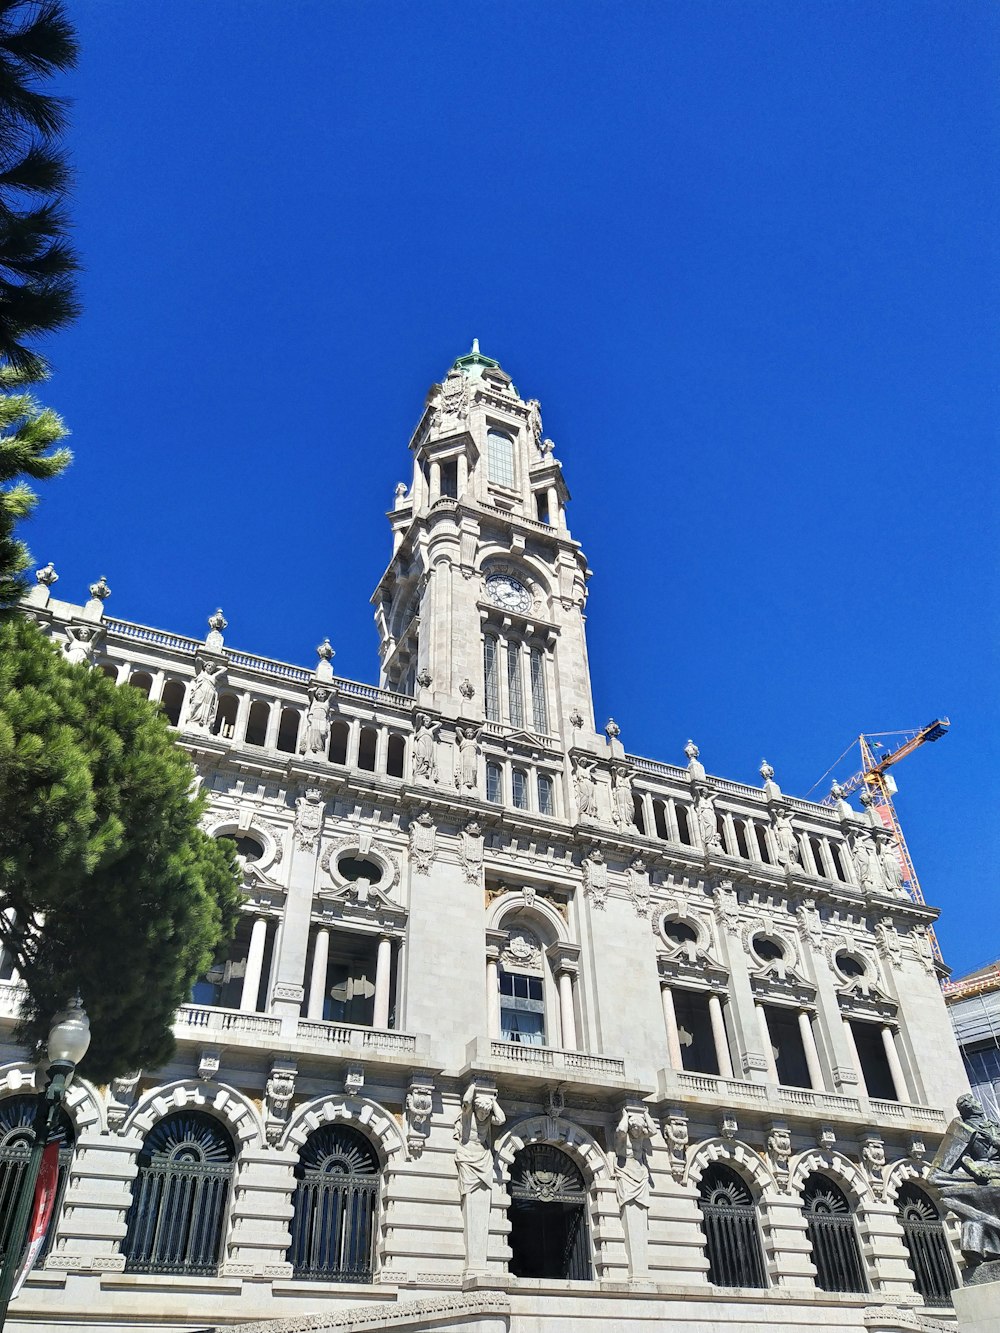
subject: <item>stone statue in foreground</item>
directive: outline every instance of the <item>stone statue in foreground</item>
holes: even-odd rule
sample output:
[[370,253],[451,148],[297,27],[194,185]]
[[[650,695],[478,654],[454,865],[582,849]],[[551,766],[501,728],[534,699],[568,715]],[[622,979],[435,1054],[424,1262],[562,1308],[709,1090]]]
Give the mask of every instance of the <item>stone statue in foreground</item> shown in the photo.
[[1000,1124],[987,1118],[978,1100],[971,1094],[965,1094],[955,1102],[959,1115],[951,1124],[932,1164],[929,1180],[940,1192],[942,1204],[959,1218],[961,1225],[961,1248],[966,1265],[965,1285],[1000,1280]]

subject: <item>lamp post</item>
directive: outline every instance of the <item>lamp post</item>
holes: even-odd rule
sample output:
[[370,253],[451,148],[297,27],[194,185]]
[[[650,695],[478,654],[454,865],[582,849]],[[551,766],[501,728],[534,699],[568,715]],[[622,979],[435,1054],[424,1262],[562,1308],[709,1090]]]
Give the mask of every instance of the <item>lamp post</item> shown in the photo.
[[0,1275],[0,1330],[4,1326],[11,1296],[21,1264],[34,1202],[35,1190],[44,1151],[54,1128],[62,1101],[77,1066],[86,1053],[90,1043],[89,1021],[78,995],[66,1008],[55,1015],[47,1040],[48,1068],[45,1089],[38,1095],[38,1104],[32,1130],[31,1152],[21,1184]]

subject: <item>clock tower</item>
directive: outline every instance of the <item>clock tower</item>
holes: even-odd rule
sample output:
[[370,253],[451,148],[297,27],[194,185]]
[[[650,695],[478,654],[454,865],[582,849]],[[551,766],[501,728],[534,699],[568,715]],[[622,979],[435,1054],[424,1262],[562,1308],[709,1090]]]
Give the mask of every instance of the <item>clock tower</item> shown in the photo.
[[393,556],[372,598],[380,639],[382,687],[416,696],[421,704],[446,717],[483,721],[501,730],[558,738],[566,748],[595,733],[584,621],[589,566],[566,526],[567,489],[551,441],[543,436],[539,402],[522,398],[498,362],[482,354],[476,340],[470,353],[457,359],[442,383],[433,385],[410,444],[413,461],[412,483],[398,485],[392,512]]

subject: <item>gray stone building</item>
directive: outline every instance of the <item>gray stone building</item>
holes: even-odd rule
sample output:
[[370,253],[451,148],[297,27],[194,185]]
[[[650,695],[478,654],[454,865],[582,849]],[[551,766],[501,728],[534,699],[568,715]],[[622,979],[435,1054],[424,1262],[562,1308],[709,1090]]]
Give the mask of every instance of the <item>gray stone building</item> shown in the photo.
[[[83,606],[57,600],[51,566],[40,572],[29,609],[67,656],[159,700],[211,796],[210,832],[235,839],[245,867],[244,914],[235,940],[177,1015],[174,1060],[97,1089],[80,1080],[68,1098],[63,1192],[47,1256],[12,1309],[12,1326],[199,1330],[281,1318],[321,1325],[560,1333],[581,1328],[714,1330],[912,1328],[925,1305],[947,1320],[953,1256],[925,1171],[967,1077],[953,1039],[928,934],[936,910],[911,902],[875,812],[789,798],[764,764],[760,787],[712,777],[691,741],[673,764],[626,753],[616,725],[595,726],[585,633],[588,563],[567,525],[568,490],[535,401],[522,399],[500,366],[473,347],[432,390],[410,443],[414,471],[391,508],[392,553],[372,598],[381,643],[378,687],[337,678],[326,642],[309,668],[228,648],[219,612],[203,641],[113,618],[102,580]],[[37,1073],[10,1043],[20,983],[0,969],[0,1013],[7,1036],[0,1082],[0,1186],[18,1168],[18,1133]]]

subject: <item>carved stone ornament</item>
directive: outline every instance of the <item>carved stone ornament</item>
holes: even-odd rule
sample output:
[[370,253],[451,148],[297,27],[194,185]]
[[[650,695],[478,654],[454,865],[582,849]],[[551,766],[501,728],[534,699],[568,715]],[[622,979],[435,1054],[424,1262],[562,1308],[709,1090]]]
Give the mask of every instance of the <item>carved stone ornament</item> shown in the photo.
[[433,678],[430,672],[426,667],[416,674],[416,682],[424,689],[429,689],[433,682]]
[[864,1135],[861,1151],[861,1158],[866,1176],[871,1185],[876,1198],[880,1200],[884,1197],[886,1159],[884,1143],[880,1136],[876,1134]]
[[876,892],[882,887],[881,872],[871,835],[867,832],[862,832],[855,835],[851,851],[853,863],[859,886],[867,892]]
[[470,405],[470,385],[468,377],[461,371],[451,371],[440,386],[440,393],[436,398],[436,408],[432,418],[432,427],[436,429],[441,427],[445,418],[451,418],[456,422],[462,422],[467,419]]
[[499,957],[500,964],[505,970],[541,971],[541,947],[537,935],[527,927],[516,925],[509,931],[506,943]]
[[608,868],[600,849],[594,848],[584,859],[582,863],[584,894],[593,901],[594,907],[602,910],[605,908],[608,891]]
[[35,578],[37,583],[45,587],[49,588],[57,582],[59,577],[55,569],[54,564],[50,561],[47,565],[35,571]]
[[296,812],[294,824],[294,835],[296,844],[301,850],[308,851],[315,847],[322,828],[324,812],[324,805],[320,789],[309,788],[296,801]]
[[829,1126],[823,1126],[820,1130],[818,1135],[817,1142],[820,1149],[824,1152],[828,1153],[832,1152],[836,1145],[836,1134],[833,1128]]
[[822,920],[813,899],[804,899],[795,906],[795,913],[803,940],[811,949],[815,950],[821,947],[823,938]]
[[106,577],[102,574],[98,580],[93,584],[89,585],[89,592],[91,598],[103,603],[111,594],[111,590],[107,582]]
[[670,1171],[673,1179],[679,1183],[683,1183],[686,1175],[687,1153],[689,1142],[689,1125],[688,1118],[678,1113],[671,1113],[663,1123],[662,1133],[668,1147]]
[[700,751],[698,746],[689,738],[684,748],[684,753],[690,762],[700,759]]
[[470,820],[462,831],[460,839],[460,857],[467,882],[478,883],[482,877],[484,858],[484,846],[485,842],[481,826],[476,820]]
[[648,916],[650,900],[650,876],[645,863],[642,857],[635,857],[628,867],[626,878],[626,883],[629,894],[638,917],[643,918]]
[[740,915],[738,895],[732,884],[721,882],[716,887],[714,893],[716,917],[720,927],[732,936],[740,936]]
[[219,1071],[221,1060],[221,1050],[215,1047],[201,1049],[197,1070],[199,1081],[208,1082],[214,1080]]
[[789,1193],[791,1145],[790,1131],[785,1124],[774,1124],[771,1129],[766,1142],[766,1157],[779,1189],[783,1193]]
[[135,1071],[118,1076],[110,1081],[107,1114],[108,1126],[113,1131],[119,1132],[135,1102],[142,1071]]
[[317,679],[325,681],[333,681],[333,675],[332,660],[335,654],[330,642],[329,638],[325,638],[315,649],[318,659],[314,674]]
[[288,1120],[295,1091],[297,1068],[294,1062],[275,1060],[265,1086],[264,1108],[267,1139],[273,1146],[278,1140]]
[[732,1112],[725,1112],[720,1122],[719,1129],[719,1133],[722,1138],[728,1142],[732,1142],[736,1139],[738,1132],[738,1123],[735,1116]]
[[876,923],[875,930],[876,945],[881,956],[892,965],[898,968],[902,960],[902,947],[899,935],[895,927],[891,922],[883,920]]
[[359,1063],[352,1063],[346,1067],[344,1083],[344,1094],[351,1096],[359,1094],[364,1086],[365,1078],[364,1066]]
[[768,763],[766,759],[762,759],[759,772],[765,783],[771,782],[775,775],[775,769]]
[[577,730],[582,729],[585,720],[579,710],[574,710],[570,715],[569,720],[572,727]]
[[459,692],[462,697],[468,701],[474,697],[476,692],[474,686],[468,677],[464,678],[459,687]]
[[428,874],[435,857],[437,833],[433,820],[427,811],[423,811],[411,824],[409,835],[410,850],[418,873]]
[[910,940],[912,953],[928,975],[933,977],[936,971],[932,944],[927,926],[921,925],[915,925],[910,934]]
[[433,1101],[434,1083],[429,1077],[414,1075],[411,1079],[406,1095],[404,1106],[407,1142],[407,1146],[411,1157],[419,1157],[429,1136]]
[[604,729],[609,740],[619,739],[621,732],[620,727],[613,718],[609,718]]

